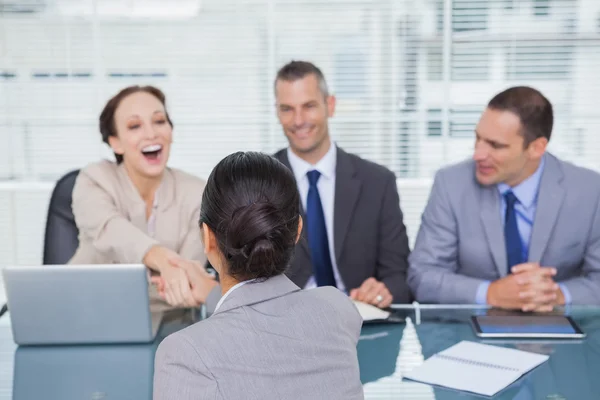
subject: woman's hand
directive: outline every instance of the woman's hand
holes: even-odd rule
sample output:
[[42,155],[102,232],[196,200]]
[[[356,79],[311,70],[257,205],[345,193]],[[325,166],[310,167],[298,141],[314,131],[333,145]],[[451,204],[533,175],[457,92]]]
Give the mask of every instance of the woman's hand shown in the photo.
[[[169,305],[176,307],[190,307],[197,306],[197,302],[192,294],[189,278],[185,271],[172,264],[169,260],[180,258],[175,252],[162,246],[153,246],[147,253],[143,261],[148,267],[160,273],[160,278],[162,282],[159,288],[159,292]],[[154,277],[151,281],[154,282]]]
[[[196,306],[205,303],[206,299],[213,288],[218,285],[214,277],[206,271],[203,264],[197,261],[184,259],[178,256],[173,258],[169,259],[171,266],[186,274],[187,278],[189,279],[191,292]],[[156,284],[160,295],[164,298],[166,298],[166,284],[163,277],[156,276],[151,278],[152,282]]]
[[171,306],[178,307],[194,307],[198,305],[198,302],[194,298],[188,277],[184,270],[170,265],[161,268],[160,276],[164,284],[163,297]]

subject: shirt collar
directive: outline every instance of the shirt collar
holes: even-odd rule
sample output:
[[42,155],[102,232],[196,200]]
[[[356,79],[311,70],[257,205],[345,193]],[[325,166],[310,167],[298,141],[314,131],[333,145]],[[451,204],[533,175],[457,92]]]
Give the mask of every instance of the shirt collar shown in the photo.
[[236,286],[228,291],[224,297],[229,296],[221,302],[220,307],[216,308],[212,316],[217,315],[234,309],[240,307],[246,306],[263,302],[283,296],[293,292],[302,290],[288,278],[283,273],[272,277],[265,280],[261,279],[250,280]]
[[512,190],[519,202],[526,208],[530,208],[536,200],[545,163],[545,156],[543,156],[541,160],[540,164],[536,170],[532,175],[516,186],[511,188],[510,186],[504,183],[496,185],[501,195],[510,190]]
[[226,298],[236,289],[244,285],[244,284],[249,283],[255,281],[255,279],[251,279],[253,280],[248,280],[240,282],[235,285],[228,290],[221,298],[218,302],[213,313],[217,311]]
[[290,165],[297,181],[299,181],[305,177],[306,177],[306,173],[312,170],[317,170],[327,179],[334,179],[337,159],[337,147],[332,141],[329,150],[314,166],[298,156],[288,147],[287,149],[287,153]]

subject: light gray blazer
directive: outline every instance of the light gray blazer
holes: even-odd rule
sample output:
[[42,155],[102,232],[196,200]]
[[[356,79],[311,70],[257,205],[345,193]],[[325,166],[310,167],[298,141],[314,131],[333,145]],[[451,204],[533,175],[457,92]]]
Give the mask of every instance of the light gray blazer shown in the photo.
[[302,290],[282,274],[262,282],[248,283],[233,290],[210,318],[168,336],[159,346],[155,357],[154,400],[219,399],[338,399],[342,400],[363,399],[356,347],[361,330],[362,320],[356,308],[345,294],[332,287]]
[[[474,303],[478,286],[485,280],[493,281],[507,275],[507,263],[501,211],[501,198],[496,186],[485,187],[476,182],[474,161],[466,161],[440,170],[436,175],[430,196],[422,217],[422,222],[413,251],[409,259],[408,283],[419,302],[428,303]],[[594,172],[560,160],[547,152],[545,165],[540,184],[529,252],[529,261],[558,268],[555,280],[565,285],[572,296],[572,304],[600,304],[600,175]]]

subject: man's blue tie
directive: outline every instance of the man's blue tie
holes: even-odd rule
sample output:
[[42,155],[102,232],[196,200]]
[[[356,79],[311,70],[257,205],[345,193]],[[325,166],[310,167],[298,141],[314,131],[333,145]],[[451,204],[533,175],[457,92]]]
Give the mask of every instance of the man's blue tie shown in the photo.
[[506,209],[504,231],[507,256],[508,272],[510,275],[511,268],[516,265],[524,262],[523,255],[522,243],[517,223],[517,217],[515,209],[515,204],[518,200],[512,191],[507,191],[504,195],[506,205]]
[[330,255],[325,219],[321,201],[317,186],[317,183],[320,177],[320,171],[314,170],[307,172],[309,182],[309,189],[307,199],[307,232],[314,272],[315,279],[318,286],[336,286]]

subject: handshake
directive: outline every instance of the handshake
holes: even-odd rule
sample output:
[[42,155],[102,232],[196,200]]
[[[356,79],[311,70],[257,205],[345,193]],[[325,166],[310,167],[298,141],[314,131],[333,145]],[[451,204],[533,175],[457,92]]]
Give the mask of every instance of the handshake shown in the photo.
[[525,312],[547,312],[552,311],[554,307],[565,304],[565,298],[560,286],[552,279],[556,274],[556,269],[551,267],[542,267],[537,263],[522,263],[511,268],[511,274],[490,284],[487,294],[487,303],[494,307],[509,309],[519,309]]
[[204,303],[210,292],[218,284],[213,276],[206,271],[204,265],[200,262],[183,258],[176,253],[162,246],[154,246],[149,250],[144,258],[144,263],[150,268],[158,272],[159,276],[151,276],[151,282],[157,287],[159,295],[170,305],[174,307],[197,307]]

